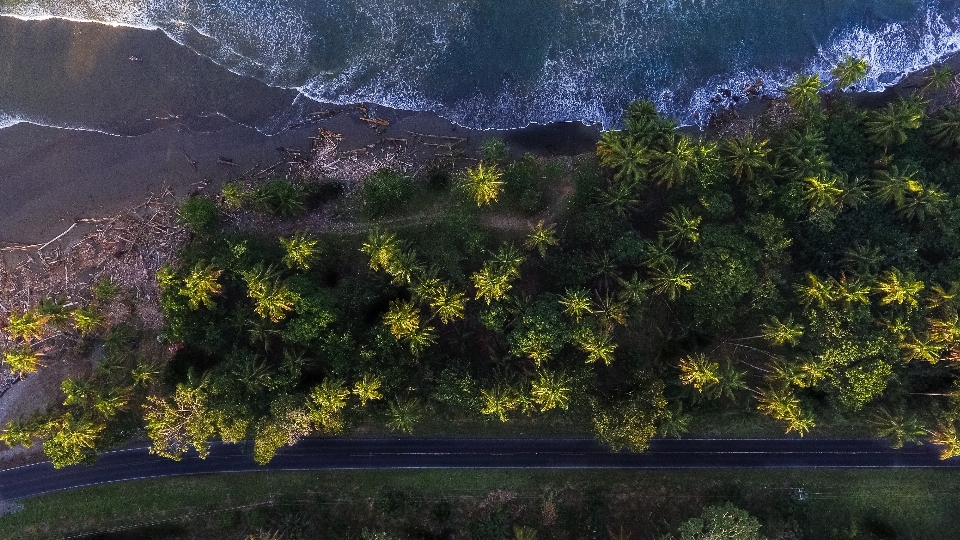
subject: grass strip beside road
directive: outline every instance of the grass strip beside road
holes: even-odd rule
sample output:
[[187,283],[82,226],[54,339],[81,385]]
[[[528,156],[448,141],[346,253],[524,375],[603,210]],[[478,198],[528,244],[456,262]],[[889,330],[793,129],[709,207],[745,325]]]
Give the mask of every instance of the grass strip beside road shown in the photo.
[[[558,508],[587,508],[589,497],[606,502],[601,514],[603,526],[633,531],[631,538],[645,538],[664,533],[681,522],[699,514],[704,506],[731,501],[758,516],[767,528],[792,527],[791,520],[810,538],[850,537],[854,529],[887,538],[960,537],[960,524],[952,516],[960,504],[960,471],[895,469],[891,470],[825,470],[527,471],[515,470],[469,471],[445,470],[395,471],[275,472],[224,474],[134,481],[90,487],[23,500],[24,510],[0,517],[0,539],[60,538],[120,529],[157,538],[181,538],[180,533],[202,531],[204,539],[233,538],[280,524],[285,508],[297,507],[303,515],[316,516],[317,526],[339,530],[351,539],[364,527],[386,530],[431,512],[417,509],[434,507],[439,500],[453,504],[452,523],[464,525],[497,494],[508,493],[513,503],[539,509],[549,501]],[[154,529],[129,530],[151,524]],[[798,500],[798,488],[802,488],[803,500]]]

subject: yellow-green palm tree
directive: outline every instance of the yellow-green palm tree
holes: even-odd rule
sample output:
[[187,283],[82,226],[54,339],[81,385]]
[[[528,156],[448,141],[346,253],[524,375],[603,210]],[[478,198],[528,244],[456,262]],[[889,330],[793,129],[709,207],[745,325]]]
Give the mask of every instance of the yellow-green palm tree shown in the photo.
[[481,389],[481,397],[482,401],[481,414],[494,416],[502,422],[507,422],[509,412],[516,409],[519,404],[519,400],[514,389],[507,385],[499,384],[489,390]]
[[358,397],[361,402],[361,406],[365,406],[368,401],[379,400],[384,396],[380,393],[381,383],[380,377],[367,373],[354,385],[352,393]]
[[793,83],[787,87],[785,92],[790,105],[799,111],[804,112],[808,111],[820,102],[819,92],[824,88],[825,84],[820,78],[819,74],[798,74],[795,78]]
[[413,334],[420,328],[420,309],[412,302],[400,300],[395,300],[390,303],[388,311],[384,317],[384,322],[389,328],[391,333],[398,339],[404,338]]
[[689,174],[693,173],[697,164],[697,146],[688,136],[673,136],[668,143],[668,150],[653,153],[652,173],[657,182],[669,188],[683,183]]
[[367,241],[362,244],[361,251],[369,256],[369,266],[371,270],[380,271],[390,268],[393,260],[401,248],[394,234],[382,231],[378,229],[373,229],[369,232]]
[[580,348],[587,353],[586,363],[592,363],[598,361],[603,361],[606,365],[610,365],[614,359],[614,354],[617,346],[608,332],[595,330],[589,327],[585,326],[578,329],[574,332],[574,338]]
[[73,328],[79,332],[81,336],[85,336],[95,331],[104,324],[105,318],[101,312],[91,305],[90,307],[77,309],[72,313],[74,320]]
[[731,138],[726,140],[723,149],[724,159],[732,174],[738,181],[742,180],[753,181],[756,173],[769,168],[770,164],[767,159],[769,153],[768,140],[756,140],[750,132],[742,138]]
[[708,388],[720,382],[719,374],[720,370],[720,366],[718,362],[711,362],[705,354],[699,353],[685,357],[680,362],[680,368],[681,372],[680,379],[681,383],[685,385],[690,385],[700,392],[704,392]]
[[941,116],[934,121],[930,129],[930,137],[935,144],[942,147],[947,147],[960,148],[960,106],[953,105],[943,109]]
[[462,185],[466,192],[476,200],[478,206],[490,204],[496,201],[505,183],[501,180],[502,174],[494,164],[486,167],[481,161],[476,168],[467,169],[462,181]]
[[905,274],[896,268],[891,268],[882,275],[875,288],[876,292],[881,295],[880,304],[887,305],[895,303],[910,308],[918,306],[920,292],[924,289],[924,282],[916,279],[913,273],[909,272]]
[[667,213],[661,223],[667,228],[660,233],[664,240],[670,244],[677,244],[685,242],[696,243],[699,239],[699,227],[702,221],[702,217],[698,216],[694,217],[686,206],[677,206]]
[[539,374],[538,379],[531,382],[531,393],[533,400],[541,411],[546,411],[556,408],[566,410],[569,405],[570,395],[572,391],[572,380],[566,374],[543,370]]
[[198,309],[202,305],[208,308],[213,308],[215,304],[212,297],[222,293],[222,287],[218,280],[223,271],[201,260],[197,262],[191,271],[184,277],[179,294],[187,298],[189,307],[194,310]]
[[23,375],[36,372],[41,365],[40,360],[41,354],[34,351],[28,346],[16,347],[18,348],[4,350],[2,353],[3,359],[3,363],[7,366],[11,373],[19,377],[23,377]]
[[11,338],[15,339],[19,338],[25,341],[30,342],[34,340],[41,340],[46,335],[49,316],[43,315],[36,309],[32,309],[21,313],[14,312],[9,315],[8,324],[3,328]]
[[615,170],[614,178],[621,183],[638,183],[646,179],[646,171],[645,166],[649,161],[649,155],[645,146],[630,139],[624,132],[614,131],[607,131],[602,135],[597,147],[597,153],[601,165]]
[[675,300],[679,294],[681,290],[690,290],[694,284],[694,275],[686,271],[688,266],[685,264],[678,267],[676,261],[671,259],[666,261],[662,264],[651,268],[651,275],[650,282],[654,291],[659,294],[665,295],[671,301]]
[[866,77],[867,73],[871,67],[865,58],[858,58],[851,55],[847,55],[840,61],[831,72],[831,75],[837,79],[837,88],[841,90],[845,89],[862,80]]
[[297,232],[290,238],[280,238],[279,240],[285,251],[283,259],[284,264],[289,268],[294,269],[308,270],[316,260],[319,252],[319,241],[302,232]]
[[540,220],[530,233],[525,239],[524,246],[529,249],[536,249],[539,253],[541,257],[544,257],[549,246],[555,246],[559,243],[554,229],[554,225],[545,225],[543,220]]
[[775,345],[796,345],[803,334],[803,326],[794,322],[791,314],[784,321],[780,321],[776,316],[771,317],[771,321],[762,325],[761,330],[763,337]]

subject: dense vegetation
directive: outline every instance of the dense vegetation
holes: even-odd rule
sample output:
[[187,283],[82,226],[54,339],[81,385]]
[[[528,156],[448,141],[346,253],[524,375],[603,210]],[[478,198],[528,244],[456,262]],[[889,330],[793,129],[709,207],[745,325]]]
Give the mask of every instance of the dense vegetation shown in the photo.
[[[625,112],[625,130],[605,132],[594,156],[581,156],[571,163],[527,156],[512,162],[501,142],[485,145],[485,159],[459,172],[438,164],[419,180],[394,171],[378,171],[359,193],[358,211],[370,222],[365,234],[318,234],[307,229],[278,238],[220,227],[213,201],[194,198],[184,204],[183,216],[195,232],[194,240],[158,275],[168,327],[163,338],[177,350],[160,377],[116,381],[83,395],[99,396],[144,385],[144,399],[119,398],[109,411],[142,416],[156,453],[177,459],[192,446],[203,455],[210,440],[255,440],[255,458],[265,464],[277,449],[311,433],[337,434],[372,423],[410,434],[425,415],[456,419],[483,417],[506,423],[521,415],[584,419],[602,442],[642,452],[652,436],[680,435],[693,425],[762,413],[780,422],[786,433],[806,434],[820,425],[867,428],[899,445],[925,437],[943,448],[943,457],[960,454],[957,366],[960,361],[960,160],[960,108],[930,112],[919,95],[875,111],[859,110],[838,94],[821,104],[819,78],[800,76],[788,92],[793,120],[736,138],[698,140],[681,134],[648,103],[636,102]],[[226,185],[221,204],[291,219],[340,196],[341,188],[321,179],[275,180],[258,186]],[[89,405],[9,425],[4,440],[22,444],[39,435],[49,441],[73,422],[99,423],[78,441],[92,450],[112,419],[94,398],[72,398],[66,401]],[[410,207],[416,199],[433,201],[429,211]],[[845,68],[855,80],[863,66],[852,61]]]

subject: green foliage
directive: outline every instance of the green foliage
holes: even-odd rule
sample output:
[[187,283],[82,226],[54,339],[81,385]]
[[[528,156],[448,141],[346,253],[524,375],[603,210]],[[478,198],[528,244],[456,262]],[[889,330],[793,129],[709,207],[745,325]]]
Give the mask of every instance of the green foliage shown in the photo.
[[361,190],[361,196],[364,213],[370,218],[378,218],[398,211],[408,202],[413,193],[413,185],[412,180],[401,172],[385,168],[377,171],[364,180]]
[[179,209],[179,219],[192,233],[202,235],[212,233],[216,226],[219,220],[219,216],[215,201],[208,198],[199,196],[192,196],[182,202]]
[[791,106],[801,112],[808,112],[814,107],[820,103],[820,99],[819,92],[826,84],[820,80],[819,74],[798,74],[793,83],[786,88],[786,95]]
[[291,269],[309,270],[314,263],[319,251],[318,245],[319,241],[301,232],[297,232],[290,238],[280,238],[280,242],[286,252],[282,260],[286,266]]
[[728,502],[721,506],[710,506],[704,509],[701,517],[688,520],[679,527],[676,535],[666,535],[662,540],[766,540],[760,533],[761,524],[758,519],[752,516],[744,510],[738,508]]
[[654,381],[635,393],[632,397],[607,404],[594,404],[593,423],[597,439],[601,442],[610,445],[615,452],[627,448],[634,452],[644,452],[648,447],[648,440],[657,435],[659,423],[668,415],[666,408],[667,402],[663,395],[664,384],[659,381]]
[[41,314],[37,308],[20,313],[14,312],[9,315],[7,324],[3,329],[11,338],[24,340],[28,342],[43,339],[47,331],[46,326],[50,319],[50,316]]
[[34,351],[29,346],[16,347],[18,348],[2,350],[2,360],[12,374],[22,377],[26,374],[33,373],[37,371],[40,364],[40,354]]
[[872,112],[865,123],[865,131],[868,138],[876,144],[885,148],[902,144],[907,140],[908,130],[919,129],[921,121],[924,116],[924,103],[916,101],[905,100],[888,104],[884,110]]
[[284,218],[291,218],[301,216],[306,210],[306,193],[304,189],[287,180],[275,179],[262,184],[255,189],[251,195],[252,204],[258,211]]
[[509,148],[503,139],[495,138],[487,138],[481,144],[480,149],[481,155],[483,160],[489,163],[505,163],[509,158]]
[[466,170],[461,181],[461,187],[471,198],[476,200],[478,206],[481,206],[493,203],[498,199],[504,183],[501,179],[502,174],[495,164],[485,167],[482,161],[474,168]]
[[418,399],[413,398],[407,398],[390,402],[389,406],[387,427],[393,430],[408,434],[412,433],[414,427],[419,421],[422,416],[421,406]]
[[869,64],[865,58],[857,58],[847,54],[831,71],[831,75],[837,79],[837,87],[842,90],[847,88],[865,78],[871,66]]

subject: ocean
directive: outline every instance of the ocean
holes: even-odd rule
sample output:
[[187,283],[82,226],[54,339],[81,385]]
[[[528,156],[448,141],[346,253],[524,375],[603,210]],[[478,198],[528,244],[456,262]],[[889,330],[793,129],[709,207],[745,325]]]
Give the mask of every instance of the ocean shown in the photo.
[[638,97],[654,101],[663,112],[686,124],[704,123],[710,112],[744,98],[743,89],[762,80],[764,93],[775,96],[796,72],[818,72],[828,80],[830,68],[846,54],[867,58],[873,68],[857,90],[877,90],[960,49],[960,0],[923,1],[903,0],[141,0],[0,0],[0,128],[21,122],[134,136],[170,120],[213,129],[225,122],[238,122],[272,134],[326,103],[372,103],[401,109],[434,112],[465,127],[506,129],[561,121],[578,121],[616,128],[625,105]]

